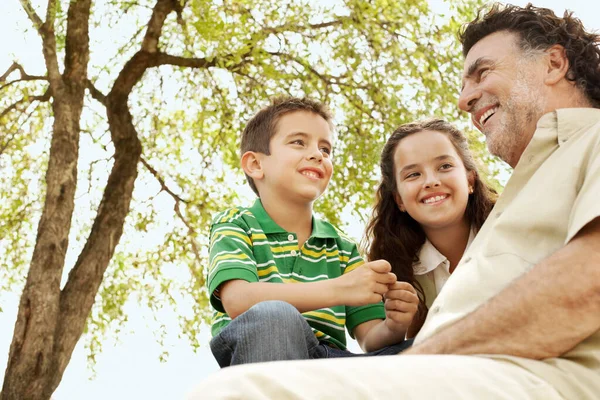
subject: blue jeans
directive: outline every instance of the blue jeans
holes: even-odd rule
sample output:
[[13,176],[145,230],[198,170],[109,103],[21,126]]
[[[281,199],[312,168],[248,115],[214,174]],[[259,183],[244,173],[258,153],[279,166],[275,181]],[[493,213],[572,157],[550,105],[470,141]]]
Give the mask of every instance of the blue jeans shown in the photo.
[[385,347],[377,351],[361,354],[354,354],[347,350],[338,349],[318,340],[305,319],[297,309],[288,303],[281,301],[265,301],[257,304],[236,318],[217,335],[210,342],[211,351],[221,368],[233,365],[271,361],[369,356],[398,354],[412,345],[412,340],[406,340],[395,345]]

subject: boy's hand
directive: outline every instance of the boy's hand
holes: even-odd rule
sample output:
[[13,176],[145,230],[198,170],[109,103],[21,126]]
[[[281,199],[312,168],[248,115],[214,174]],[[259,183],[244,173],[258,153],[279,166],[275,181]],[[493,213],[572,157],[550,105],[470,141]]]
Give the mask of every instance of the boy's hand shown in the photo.
[[385,308],[386,318],[385,323],[388,328],[393,331],[406,331],[410,325],[418,308],[419,300],[416,291],[412,285],[406,282],[402,282],[398,281],[389,286],[389,290],[384,294],[385,302]]
[[396,282],[396,276],[392,273],[390,263],[384,260],[377,260],[364,264],[352,271],[335,279],[339,284],[340,298],[345,299],[343,304],[350,306],[359,306],[378,303],[382,300],[382,295],[388,292],[388,287]]

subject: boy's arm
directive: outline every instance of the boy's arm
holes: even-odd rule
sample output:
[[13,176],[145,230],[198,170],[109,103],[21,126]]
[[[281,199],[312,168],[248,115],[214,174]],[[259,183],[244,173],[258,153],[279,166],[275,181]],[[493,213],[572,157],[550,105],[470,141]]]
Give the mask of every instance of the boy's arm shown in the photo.
[[385,304],[386,320],[377,319],[365,322],[356,326],[353,333],[362,349],[366,352],[375,351],[387,346],[396,344],[404,340],[408,327],[409,327],[418,308],[419,300],[415,290],[409,283],[403,282],[396,282],[392,285],[390,285],[389,290],[385,295]]
[[302,312],[340,305],[360,306],[379,302],[382,295],[388,291],[388,285],[392,284],[396,279],[395,275],[390,272],[391,267],[387,261],[380,260],[364,264],[350,272],[334,279],[305,283],[286,284],[263,282],[252,282],[236,279],[223,282],[219,287],[218,292],[225,311],[233,319],[259,302],[271,300],[281,300],[289,303]]

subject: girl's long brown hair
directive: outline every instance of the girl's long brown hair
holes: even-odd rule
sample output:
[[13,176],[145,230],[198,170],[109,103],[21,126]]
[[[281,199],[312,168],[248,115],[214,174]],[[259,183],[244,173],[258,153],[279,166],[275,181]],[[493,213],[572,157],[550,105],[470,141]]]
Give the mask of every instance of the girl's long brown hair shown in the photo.
[[365,240],[368,260],[386,259],[391,265],[392,272],[396,274],[398,280],[412,284],[418,292],[420,300],[419,311],[415,319],[422,324],[427,311],[424,291],[415,279],[413,264],[417,259],[417,254],[427,238],[419,223],[406,212],[400,212],[393,195],[397,192],[394,163],[394,154],[399,142],[407,136],[426,130],[440,132],[446,134],[460,157],[467,171],[474,174],[473,192],[469,197],[466,209],[466,215],[469,222],[476,230],[480,229],[495,203],[496,191],[483,182],[479,175],[465,136],[451,124],[441,119],[430,119],[405,124],[396,129],[385,144],[380,160],[381,180],[377,192],[372,216],[366,227]]

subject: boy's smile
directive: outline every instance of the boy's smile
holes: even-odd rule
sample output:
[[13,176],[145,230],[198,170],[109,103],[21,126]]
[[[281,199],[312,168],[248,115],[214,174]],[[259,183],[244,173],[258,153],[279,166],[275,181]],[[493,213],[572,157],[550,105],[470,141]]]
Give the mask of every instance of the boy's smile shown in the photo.
[[278,120],[276,132],[270,140],[270,155],[260,154],[263,177],[257,182],[261,196],[273,196],[284,201],[303,202],[311,202],[318,198],[325,190],[330,180],[333,168],[331,159],[332,145],[332,133],[328,122],[317,114],[306,111],[295,111],[284,115]]

